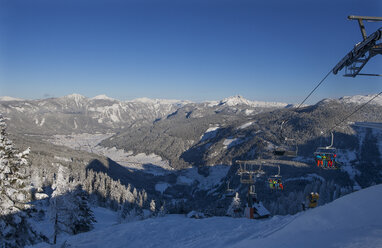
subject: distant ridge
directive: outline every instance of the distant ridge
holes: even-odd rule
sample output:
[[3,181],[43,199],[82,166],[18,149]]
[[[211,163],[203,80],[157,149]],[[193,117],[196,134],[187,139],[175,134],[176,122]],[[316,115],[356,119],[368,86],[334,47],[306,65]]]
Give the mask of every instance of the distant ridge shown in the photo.
[[0,96],[0,101],[24,101],[25,99],[11,97],[9,96]]
[[248,100],[243,97],[239,95],[238,95],[236,96],[229,97],[224,99],[219,102],[219,105],[235,106],[240,105],[247,105],[253,107],[285,107],[289,105],[287,103],[275,102],[255,101]]

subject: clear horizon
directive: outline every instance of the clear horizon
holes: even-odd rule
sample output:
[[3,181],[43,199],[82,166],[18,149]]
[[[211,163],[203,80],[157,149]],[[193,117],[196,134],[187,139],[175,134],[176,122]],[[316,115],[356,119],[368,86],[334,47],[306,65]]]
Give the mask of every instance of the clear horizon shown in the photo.
[[[250,100],[274,102],[300,103],[332,67],[345,56],[362,38],[357,22],[347,20],[348,15],[382,16],[382,2],[373,0],[367,2],[358,0],[322,1],[318,2],[297,0],[289,1],[262,1],[194,0],[183,2],[169,0],[159,1],[112,0],[108,1],[55,1],[39,0],[31,2],[24,0],[8,1],[0,0],[0,90],[0,95],[26,99],[37,99],[66,96],[74,92],[89,97],[103,94],[116,99],[133,99],[145,97],[153,99],[176,99],[196,102],[218,100],[238,95]],[[367,77],[345,78],[342,71],[335,75],[331,74],[306,103],[311,104],[325,98],[337,98],[345,96],[374,94],[382,90],[382,81],[380,77]],[[366,73],[381,73],[382,56],[376,55],[362,70]],[[368,23],[365,24],[368,35],[381,27],[382,22]]]

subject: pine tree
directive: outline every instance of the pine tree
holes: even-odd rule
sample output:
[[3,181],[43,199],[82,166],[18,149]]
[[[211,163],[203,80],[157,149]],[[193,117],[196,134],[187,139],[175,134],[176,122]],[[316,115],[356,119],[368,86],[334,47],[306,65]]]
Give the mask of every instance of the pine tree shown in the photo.
[[125,202],[122,207],[120,214],[119,213],[120,222],[126,222],[135,220],[139,220],[143,219],[143,212],[141,208],[136,205],[132,204],[134,203]]
[[75,218],[73,222],[74,230],[74,234],[85,232],[89,231],[93,229],[93,225],[96,221],[94,214],[90,207],[88,197],[89,199],[87,192],[84,191],[80,185],[79,184],[73,192],[76,205],[78,205],[78,210],[75,214]]
[[55,243],[58,234],[64,232],[70,234],[74,234],[89,231],[93,228],[93,223],[96,222],[94,215],[90,208],[88,198],[88,194],[84,191],[80,185],[75,187],[69,181],[69,174],[67,169],[63,166],[59,166],[56,180],[53,185],[54,192],[50,201],[51,213],[51,217],[54,224],[54,230],[55,230],[53,243]]
[[154,216],[156,215],[156,204],[154,199],[152,199],[150,203],[150,207],[151,215]]
[[59,166],[58,171],[56,178],[52,187],[54,191],[50,200],[51,218],[54,224],[54,233],[53,242],[55,245],[56,241],[57,235],[62,232],[73,234],[72,224],[74,221],[72,212],[76,207],[74,200],[71,194],[70,195],[71,186],[69,182],[68,173],[67,169],[63,166]]
[[165,207],[165,202],[162,202],[161,206],[158,213],[158,216],[163,217],[167,214],[167,211]]
[[19,153],[17,149],[13,145],[12,141],[8,137],[6,131],[6,125],[3,116],[0,114],[0,238],[1,242],[0,247],[21,247],[30,244],[32,244],[41,238],[33,231],[28,222],[28,211],[31,207],[28,203],[31,199],[31,190],[29,174],[29,166],[27,158],[30,151],[29,148],[23,152]]
[[236,217],[240,217],[241,202],[238,191],[236,194],[232,201],[232,202],[227,211],[227,215],[229,216]]

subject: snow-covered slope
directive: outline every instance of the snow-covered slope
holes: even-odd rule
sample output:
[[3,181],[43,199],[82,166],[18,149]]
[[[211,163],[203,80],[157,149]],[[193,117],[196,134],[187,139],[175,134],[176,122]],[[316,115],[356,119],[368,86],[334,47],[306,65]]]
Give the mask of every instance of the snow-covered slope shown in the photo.
[[[114,225],[110,222],[110,217],[104,225],[97,224],[96,230],[68,238],[66,242],[74,247],[166,247],[280,247],[286,248],[311,247],[368,247],[382,247],[382,217],[380,213],[382,185],[377,185],[345,196],[327,205],[292,216],[277,216],[264,220],[252,220],[241,218],[217,217],[202,219],[189,219],[180,215],[171,215],[161,218],[153,218],[124,224]],[[35,247],[51,247],[48,245],[41,244]],[[60,243],[65,241],[60,239]]]

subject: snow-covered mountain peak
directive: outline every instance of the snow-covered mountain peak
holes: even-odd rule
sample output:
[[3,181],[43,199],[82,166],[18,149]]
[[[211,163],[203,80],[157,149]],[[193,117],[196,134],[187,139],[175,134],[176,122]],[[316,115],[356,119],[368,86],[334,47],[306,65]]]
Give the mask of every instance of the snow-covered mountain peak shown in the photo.
[[223,104],[230,106],[233,106],[245,104],[246,105],[250,105],[250,101],[239,95],[235,95],[237,96],[232,96],[224,99],[220,101],[220,105],[224,105]]
[[0,96],[0,101],[22,101],[25,99],[16,98],[8,96]]
[[[350,103],[363,104],[370,100],[377,95],[375,94],[371,94],[369,95],[360,95],[350,96],[346,96],[339,98],[339,101],[345,103]],[[372,101],[369,103],[372,104],[382,105],[382,95],[381,95],[377,97]]]
[[74,100],[86,99],[86,97],[82,95],[76,93],[72,93],[74,94],[67,95],[62,98],[76,99]]
[[100,95],[98,95],[90,99],[93,100],[103,100],[116,101],[116,99],[106,96],[108,95],[102,94]]

